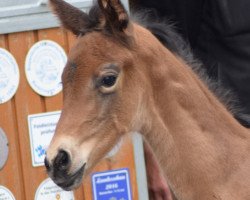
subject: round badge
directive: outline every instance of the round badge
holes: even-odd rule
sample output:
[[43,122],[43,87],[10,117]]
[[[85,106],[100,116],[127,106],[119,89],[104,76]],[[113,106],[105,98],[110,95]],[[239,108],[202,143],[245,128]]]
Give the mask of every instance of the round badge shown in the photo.
[[70,200],[74,200],[74,196],[72,191],[65,191],[63,190],[59,187],[49,178],[48,178],[42,182],[38,188],[35,195],[35,200]]
[[15,59],[7,50],[0,48],[0,104],[4,103],[11,99],[13,97],[17,90],[19,84],[20,74],[19,76],[19,71],[17,63]]
[[[8,141],[7,137],[3,130],[0,127],[0,170],[2,169],[7,161],[9,152]],[[0,199],[1,200],[1,197]]]
[[6,200],[15,200],[15,198],[11,192],[10,190],[9,190],[5,187],[0,185],[0,199],[3,200],[1,199]]
[[48,96],[53,96],[59,93],[62,89],[61,80],[61,76],[65,65],[67,60],[66,54],[62,47],[58,44],[52,41],[47,40],[43,40],[33,45],[28,54],[26,58],[25,67],[26,76],[29,83],[32,89],[40,95],[50,97]]

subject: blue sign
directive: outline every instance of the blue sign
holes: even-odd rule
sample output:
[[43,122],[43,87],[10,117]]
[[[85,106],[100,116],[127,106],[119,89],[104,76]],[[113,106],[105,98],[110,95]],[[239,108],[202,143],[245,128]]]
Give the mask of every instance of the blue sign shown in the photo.
[[129,171],[127,168],[123,169],[108,171],[96,173],[92,175],[92,184],[94,200],[132,200],[131,195],[130,179],[129,175]]

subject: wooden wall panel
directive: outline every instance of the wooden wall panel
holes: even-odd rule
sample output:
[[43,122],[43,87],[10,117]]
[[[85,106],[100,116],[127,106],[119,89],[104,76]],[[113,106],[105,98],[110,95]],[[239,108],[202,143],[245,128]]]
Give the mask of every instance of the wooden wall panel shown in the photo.
[[[14,97],[12,100],[0,105],[0,126],[5,132],[7,136],[9,143],[9,156],[6,164],[0,172],[0,184],[8,188],[13,194],[17,199],[24,199],[25,195],[24,191],[23,178],[21,160],[21,156],[19,146],[19,139],[16,115],[15,103],[16,99]],[[0,35],[0,47],[8,50],[8,38],[6,34],[6,36]]]
[[[84,195],[86,200],[90,200],[93,199],[92,186],[91,177],[91,173],[84,181],[83,185],[85,194]],[[94,172],[98,172],[105,171],[109,170],[109,166],[107,161],[105,159],[101,161],[93,170]]]
[[[0,46],[9,50],[16,59],[20,69],[20,83],[19,88],[14,98],[6,104],[0,105],[0,127],[2,127],[10,134],[9,136],[11,153],[7,164],[3,171],[0,171],[0,184],[5,185],[14,193],[17,200],[34,200],[35,193],[41,182],[47,178],[47,175],[44,167],[33,167],[32,165],[28,127],[27,116],[31,114],[61,110],[62,106],[62,93],[59,94],[53,97],[42,97],[35,93],[29,85],[25,75],[25,61],[27,53],[34,43],[41,40],[53,40],[62,46],[66,53],[68,53],[76,38],[73,34],[67,33],[63,30],[58,28],[49,29],[11,34],[9,36],[5,35],[0,36]],[[106,158],[93,170],[96,172],[122,168],[129,168],[130,174],[133,197],[133,200],[139,199],[137,190],[135,166],[133,154],[133,146],[131,140],[126,140],[117,155],[112,158]],[[83,185],[75,192],[75,200],[93,200],[91,178],[89,175],[84,181]]]
[[69,49],[74,45],[76,38],[76,36],[70,32],[67,32],[68,43],[69,45]]
[[[55,28],[53,29],[38,30],[38,40],[52,40],[59,44],[65,50],[66,54],[68,50],[68,45],[67,41],[66,34],[62,29]],[[59,93],[58,95],[51,97],[49,97],[45,98],[45,102],[46,112],[54,111],[63,109],[62,108],[62,93]]]
[[22,165],[24,177],[24,182],[26,194],[26,200],[33,200],[37,189],[40,184],[47,176],[44,168],[40,167],[34,168],[32,165],[29,134],[28,131],[27,115],[32,114],[39,113],[45,111],[41,97],[32,90],[27,81],[25,74],[25,59],[28,52],[31,46],[36,42],[36,38],[34,32],[27,32],[23,33],[17,33],[9,35],[9,44],[10,50],[16,59],[19,65],[21,77],[20,82],[20,86],[15,97],[16,101],[16,105],[18,126],[20,142],[20,146],[22,158]]
[[128,168],[129,168],[130,178],[132,194],[132,199],[138,199],[138,195],[137,186],[136,176],[135,163],[133,153],[133,146],[132,141],[130,137],[126,137],[128,138],[124,138],[123,144],[122,144],[121,148],[116,155],[112,158],[110,160],[111,169]]

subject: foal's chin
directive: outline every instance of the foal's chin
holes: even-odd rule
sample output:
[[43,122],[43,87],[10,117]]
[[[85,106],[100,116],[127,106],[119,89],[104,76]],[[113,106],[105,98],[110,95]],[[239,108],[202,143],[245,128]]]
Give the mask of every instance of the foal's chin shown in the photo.
[[80,169],[73,174],[67,174],[66,172],[59,177],[56,177],[52,175],[49,173],[50,178],[54,181],[55,185],[56,184],[64,190],[66,191],[70,191],[76,189],[81,185],[83,178],[85,174],[85,163]]

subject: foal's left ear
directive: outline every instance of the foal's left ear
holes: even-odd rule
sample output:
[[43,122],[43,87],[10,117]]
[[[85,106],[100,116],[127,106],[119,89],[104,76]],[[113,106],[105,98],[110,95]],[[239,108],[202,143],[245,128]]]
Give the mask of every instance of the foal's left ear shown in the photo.
[[81,35],[91,30],[92,30],[91,24],[92,24],[90,19],[88,15],[79,9],[71,5],[63,0],[49,0],[50,5],[56,15],[57,15],[60,20],[60,21],[64,28],[68,29],[76,35]]
[[98,2],[100,9],[101,9],[104,16],[104,22],[105,27],[108,31],[117,32],[122,32],[128,27],[129,21],[129,17],[127,12],[120,0],[98,0]]

